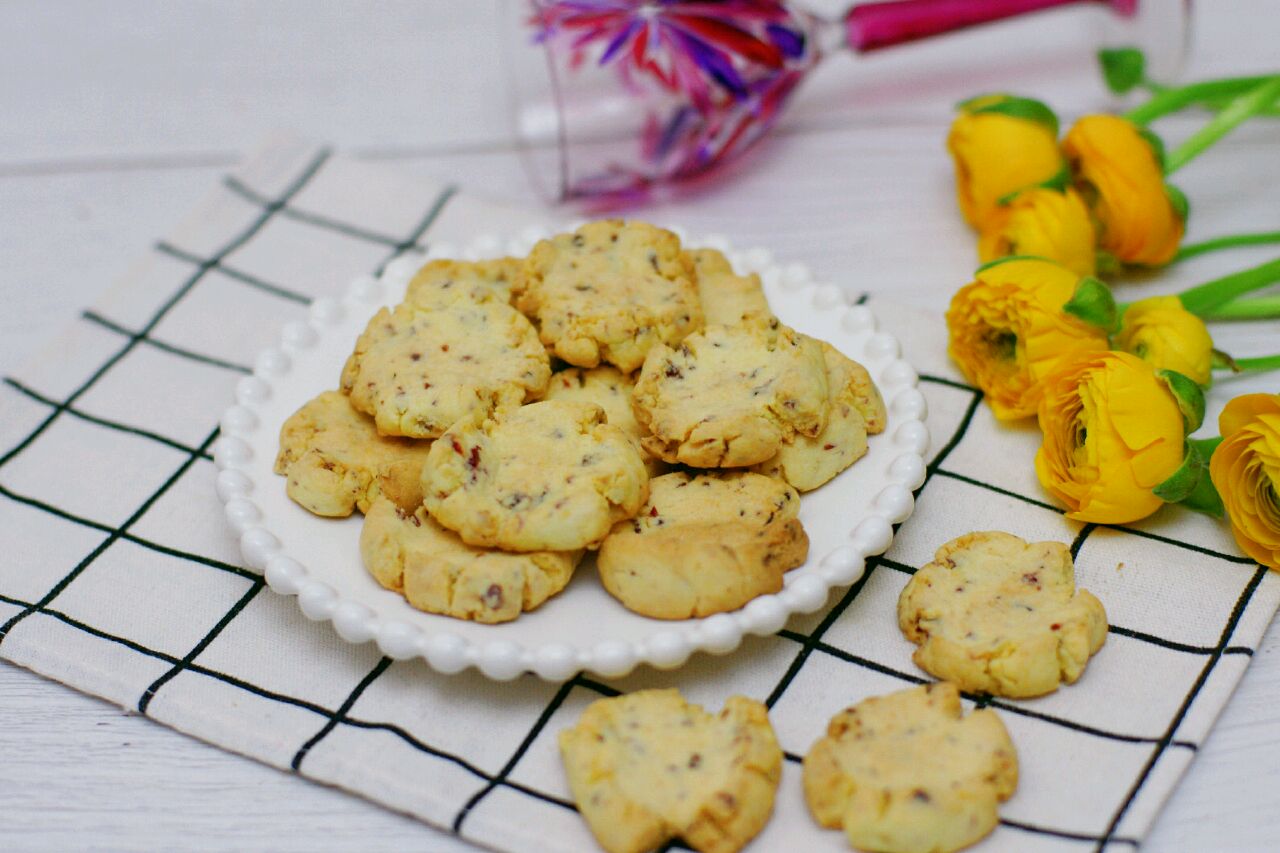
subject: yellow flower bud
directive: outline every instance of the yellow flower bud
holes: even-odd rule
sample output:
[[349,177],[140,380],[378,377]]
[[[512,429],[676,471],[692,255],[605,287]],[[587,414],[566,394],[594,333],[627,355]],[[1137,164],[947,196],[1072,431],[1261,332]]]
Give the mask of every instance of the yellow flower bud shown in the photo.
[[1223,439],[1210,460],[1210,475],[1227,511],[1236,541],[1249,556],[1274,570],[1280,570],[1280,395],[1254,394],[1239,397],[1229,402],[1218,420]]
[[1006,98],[1000,94],[968,101],[953,123],[946,143],[955,163],[957,198],[965,219],[976,228],[981,228],[995,212],[999,199],[1017,190],[1049,180],[1063,170],[1064,161],[1056,140],[1056,129],[1043,121],[995,112],[979,111]]
[[1172,392],[1149,365],[1128,353],[1105,352],[1079,357],[1046,379],[1046,388],[1038,413],[1043,442],[1035,458],[1036,475],[1044,488],[1068,507],[1067,517],[1079,521],[1114,524],[1134,521],[1154,513],[1164,502],[1151,491],[1179,470],[1185,455],[1184,417]]
[[995,415],[1004,421],[1034,415],[1043,390],[1042,379],[1064,362],[1083,352],[1104,351],[1108,345],[1106,332],[1063,311],[1063,307],[1073,296],[1079,277],[1061,265],[1043,259],[1013,258],[980,270],[973,281],[955,294],[948,309],[949,354],[969,379],[982,389]]
[[1184,221],[1167,194],[1161,165],[1154,150],[1135,125],[1125,119],[1108,115],[1089,115],[1076,122],[1064,139],[1063,147],[1076,183],[1096,220],[1099,246],[1125,263],[1156,265],[1168,263],[1175,256],[1184,232]]
[[1032,188],[1021,192],[1006,204],[999,206],[982,228],[979,240],[979,255],[983,262],[1011,255],[1034,255],[1054,260],[1080,275],[1093,275],[1095,271],[1096,247],[1094,226],[1084,202],[1073,188],[1064,192],[1043,188]]
[[1157,369],[1168,369],[1181,373],[1203,387],[1210,383],[1213,354],[1213,342],[1203,320],[1185,309],[1180,299],[1175,296],[1150,297],[1134,303],[1124,311],[1121,330],[1115,338],[1116,347],[1139,357]]

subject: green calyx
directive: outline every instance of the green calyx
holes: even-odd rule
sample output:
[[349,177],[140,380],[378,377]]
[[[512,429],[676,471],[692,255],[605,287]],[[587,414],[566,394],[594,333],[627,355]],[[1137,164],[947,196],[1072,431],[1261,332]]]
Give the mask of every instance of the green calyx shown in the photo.
[[1138,135],[1146,141],[1152,150],[1158,164],[1162,173],[1165,169],[1166,153],[1166,147],[1162,138],[1148,127],[1142,126],[1138,126]]
[[1198,384],[1184,374],[1168,369],[1156,370],[1156,375],[1171,391],[1183,416],[1185,433],[1189,435],[1199,429],[1203,422],[1205,411],[1205,401],[1203,391]]
[[1022,254],[1014,254],[994,259],[984,263],[975,269],[975,275],[1005,263],[1016,261],[1025,261],[1029,260],[1056,263],[1050,259],[1043,256]]
[[1104,282],[1092,276],[1084,276],[1078,282],[1071,299],[1062,306],[1065,312],[1110,334],[1119,328],[1120,312],[1111,290]]
[[1166,183],[1164,187],[1166,195],[1175,212],[1184,223],[1187,221],[1189,214],[1189,201],[1184,193],[1177,187],[1171,184]]
[[1145,57],[1141,50],[1131,47],[1110,49],[1106,48],[1099,50],[1097,55],[1107,87],[1115,94],[1124,94],[1142,84],[1145,78]]
[[1156,497],[1170,503],[1179,503],[1191,509],[1220,518],[1224,515],[1224,506],[1209,474],[1209,461],[1214,450],[1222,439],[1218,437],[1210,439],[1187,439],[1185,456],[1182,465],[1167,479],[1152,490]]
[[1070,182],[1071,174],[1065,163],[1056,174],[1046,180],[1010,192],[997,199],[997,204],[1003,206],[1008,205],[1018,197],[1021,193],[1031,189],[1046,189],[1064,193]]
[[1020,119],[1036,122],[1046,126],[1056,138],[1059,131],[1059,120],[1053,110],[1039,100],[1020,96],[999,94],[1000,95],[983,95],[958,103],[958,108],[971,115],[990,114],[1000,114]]

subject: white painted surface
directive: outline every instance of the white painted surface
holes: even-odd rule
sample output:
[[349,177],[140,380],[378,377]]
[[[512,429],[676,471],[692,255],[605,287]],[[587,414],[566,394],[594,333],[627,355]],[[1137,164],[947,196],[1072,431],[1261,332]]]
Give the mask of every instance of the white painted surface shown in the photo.
[[[519,164],[504,140],[500,72],[492,53],[498,12],[494,0],[362,3],[308,2],[12,1],[0,5],[0,359],[1,374],[71,319],[202,196],[220,171],[238,161],[269,129],[288,128],[366,156],[394,159],[418,174],[453,176],[477,193],[531,200]],[[805,259],[818,270],[855,268],[869,289],[935,304],[949,295],[972,262],[971,239],[954,212],[942,142],[951,101],[998,85],[1047,97],[1066,114],[1107,103],[1097,79],[1081,62],[1083,33],[1095,31],[1097,20],[1057,13],[1054,21],[1028,22],[865,59],[834,57],[799,98],[784,128],[730,180],[691,199],[660,206],[646,215],[773,246],[781,258]],[[10,666],[0,664],[0,838],[13,849],[472,849],[409,819],[210,747]],[[1280,845],[1280,631],[1273,626],[1236,694],[1149,836],[1148,850],[1271,850]],[[1276,125],[1248,128],[1177,177],[1195,207],[1192,236],[1277,226]],[[1201,4],[1189,73],[1196,76],[1253,72],[1276,66],[1280,23],[1269,0]],[[1268,255],[1245,251],[1226,259],[1202,259],[1164,278],[1167,286],[1184,285]],[[1220,337],[1243,352],[1270,336],[1274,352],[1274,329],[1255,324]],[[1180,121],[1163,127],[1174,140],[1194,125]]]

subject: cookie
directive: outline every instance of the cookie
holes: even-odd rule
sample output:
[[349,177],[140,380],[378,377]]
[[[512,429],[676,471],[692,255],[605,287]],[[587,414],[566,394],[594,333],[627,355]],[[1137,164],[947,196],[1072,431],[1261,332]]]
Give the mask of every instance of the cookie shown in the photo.
[[515,305],[537,323],[541,340],[560,358],[574,366],[593,367],[605,361],[630,374],[642,364],[648,351],[658,343],[675,344],[703,325],[692,263],[682,251],[678,237],[670,232],[642,222],[604,220],[587,224],[570,234],[562,234],[538,243],[525,261],[514,286]]
[[421,502],[420,473],[429,449],[428,443],[380,436],[371,419],[353,409],[347,396],[336,391],[327,391],[312,399],[286,420],[281,429],[279,450],[274,465],[274,472],[286,476],[286,493],[292,500],[317,516],[346,517],[357,508],[363,513],[378,494],[385,493],[404,506],[411,507]]
[[599,844],[610,853],[645,853],[676,837],[701,853],[734,853],[757,835],[769,819],[781,774],[782,753],[763,704],[741,696],[730,696],[721,711],[714,715],[684,701],[677,689],[645,690],[597,701],[588,706],[575,726],[559,733],[560,750],[573,799]]
[[404,302],[418,307],[434,308],[446,305],[461,297],[479,302],[494,301],[509,303],[511,298],[511,287],[521,264],[520,259],[505,257],[500,259],[471,262],[448,260],[435,260],[427,263],[416,273],[408,285]]
[[768,321],[773,316],[767,301],[758,275],[738,276],[721,252],[711,249],[697,249],[688,252],[696,273],[697,289],[706,325],[734,325],[744,322]]
[[663,460],[704,468],[750,466],[767,460],[798,435],[816,436],[827,426],[828,384],[822,349],[818,343],[775,321],[761,326],[711,326],[689,337],[675,349],[661,344],[649,352],[632,395],[637,419],[650,434],[642,438],[645,448]]
[[990,709],[976,710],[964,719],[957,687],[939,682],[864,700],[832,717],[825,737],[815,743],[803,760],[803,783],[806,801],[815,820],[826,828],[842,828],[853,848],[884,853],[948,853],[971,845],[991,832],[998,823],[998,803],[1008,799],[1017,787],[1018,763],[1015,750],[1001,719]]
[[379,311],[370,321],[341,373],[341,389],[350,395],[354,408],[372,415],[381,434],[429,438],[437,437],[461,418],[474,413],[485,415],[538,398],[545,390],[550,374],[549,359],[529,322],[512,307],[497,301],[479,302],[462,298],[435,308],[420,308],[407,304]]
[[683,619],[738,609],[759,595],[780,591],[785,572],[805,562],[809,540],[798,517],[799,495],[784,482],[750,472],[698,473],[673,472],[651,480],[649,499],[635,518],[619,523],[601,546],[597,561],[600,578],[607,591],[630,610],[655,618]]
[[454,533],[438,525],[421,507],[409,512],[384,497],[376,498],[366,513],[360,537],[360,552],[366,569],[384,587],[402,593],[410,605],[421,610],[484,623],[506,622],[534,609],[566,587],[581,556],[582,551],[511,553],[468,546]]
[[867,453],[867,433],[883,431],[888,416],[879,393],[865,368],[847,357],[826,342],[819,342],[823,353],[829,389],[829,404],[826,427],[816,437],[797,435],[791,443],[784,443],[776,455],[755,467],[760,473],[781,478],[802,492],[816,489],[850,466]]
[[576,401],[594,403],[604,409],[608,423],[618,427],[634,440],[641,453],[650,476],[657,476],[664,472],[667,466],[643,448],[641,442],[644,432],[636,420],[632,408],[632,391],[634,383],[627,375],[608,364],[592,369],[568,368],[552,375],[544,399]]
[[898,623],[908,639],[919,646],[912,657],[918,666],[937,677],[957,683],[962,689],[1018,698],[1038,696],[1056,690],[1061,680],[1071,684],[1080,677],[1089,659],[1103,644],[1109,627],[1100,601],[1086,590],[1076,590],[1072,558],[1068,548],[1059,542],[1027,543],[1014,535],[998,532],[975,532],[952,540],[938,549],[932,562],[919,569],[904,588],[898,602]]
[[440,524],[459,533],[466,544],[518,551],[566,551],[599,545],[615,521],[633,516],[648,496],[648,478],[638,449],[620,428],[607,423],[603,409],[594,404],[553,400],[531,404],[487,419],[476,414],[458,423],[434,444],[422,472],[425,507]]

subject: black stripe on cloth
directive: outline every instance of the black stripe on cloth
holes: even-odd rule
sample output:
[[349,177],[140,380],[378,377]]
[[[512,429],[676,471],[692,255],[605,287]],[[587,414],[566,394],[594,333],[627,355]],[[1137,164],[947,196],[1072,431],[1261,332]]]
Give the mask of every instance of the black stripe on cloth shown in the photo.
[[[1052,828],[1026,822],[1001,818],[1000,825],[1028,833],[1084,842],[1095,842],[1100,840],[1102,836]],[[574,803],[516,782],[504,780],[502,785],[534,798],[576,813],[580,811]],[[1138,840],[1125,837],[1112,837],[1111,842],[1137,847],[1139,844]],[[802,764],[803,758],[797,754],[783,751],[784,759],[794,764]],[[689,849],[677,839],[669,843],[664,849]]]
[[[262,698],[299,708],[329,719],[336,718],[336,713],[312,702],[270,691],[230,675],[196,664],[187,663],[185,670],[190,672],[251,693]],[[460,757],[422,742],[400,727],[390,723],[369,721],[344,715],[341,724],[361,729],[384,731],[393,734],[417,751],[451,762],[481,779],[489,782],[493,777]],[[177,666],[185,661],[170,654],[153,649],[131,640],[98,629],[52,608],[37,608],[36,612],[89,635],[127,648],[145,656]],[[541,799],[561,805],[573,805],[505,779],[502,784],[531,794]],[[32,603],[0,594],[0,602],[23,608],[36,606]]]
[[16,606],[32,610],[82,632],[127,648],[148,657],[175,664],[178,659],[163,652],[149,648],[132,640],[108,633],[73,618],[61,612],[50,608],[38,607],[35,603],[23,601],[0,594],[0,601]]
[[1063,510],[1059,507],[1020,494],[949,470],[938,469],[936,473],[944,477],[985,489],[1058,514],[1062,514]]
[[302,764],[310,750],[330,733],[337,725],[345,720],[347,714],[366,689],[385,672],[392,662],[392,658],[384,656],[375,665],[360,681],[339,707],[334,715],[324,725],[321,729],[301,746],[291,761],[291,768],[295,773],[299,772]]
[[[281,216],[308,224],[317,226],[358,239],[387,246],[397,246],[399,241],[392,237],[349,223],[319,214],[306,211],[292,206],[287,205],[278,210]],[[254,204],[264,206],[270,203],[270,199],[254,190],[236,177],[229,175],[222,180],[225,186],[240,197]]]
[[458,188],[454,185],[447,185],[440,192],[431,206],[406,238],[393,246],[390,252],[382,262],[375,268],[374,275],[379,277],[387,266],[402,254],[411,250],[423,248],[419,241],[443,211],[447,203],[456,195]]
[[1070,546],[1069,550],[1073,563],[1077,560],[1081,550],[1089,536],[1098,526],[1093,523],[1087,523],[1083,525]]
[[980,389],[962,382],[948,378],[935,375],[921,373],[919,377],[921,381],[927,382],[973,393],[980,393]]
[[960,423],[945,446],[940,450],[926,467],[926,479],[916,491],[915,495],[919,495],[945,460],[964,438],[984,397],[980,390],[973,394]]
[[[1068,840],[1087,842],[1096,842],[1102,840],[1102,836],[1047,828],[1034,824],[1001,818],[999,825],[1035,834],[1045,835]],[[1126,837],[1113,837],[1109,840],[1113,843],[1128,845],[1136,848],[1140,846],[1140,840]]]
[[[846,592],[839,601],[824,617],[817,627],[802,642],[802,647],[791,664],[765,700],[766,707],[772,708],[782,697],[811,654],[814,647],[829,628],[847,609],[865,587],[872,574],[883,558],[879,556],[871,556],[866,561],[863,574]],[[922,493],[938,468],[966,435],[978,406],[984,397],[980,391],[975,391],[964,416],[949,440],[927,467],[924,480],[914,493],[917,497]],[[900,525],[893,525],[895,536]]]
[[826,631],[847,609],[866,585],[877,566],[879,557],[868,558],[862,575],[845,593],[837,604],[829,610],[817,627],[808,635],[799,640],[801,647],[790,665],[763,703],[771,710],[781,698],[809,658],[815,646]]
[[[362,729],[384,731],[394,735],[416,750],[454,764],[480,779],[505,787],[568,810],[577,811],[573,803],[513,781],[490,775],[460,757],[426,744],[394,724],[344,717],[340,724]],[[270,691],[230,675],[194,664],[188,667],[188,671],[246,691],[263,698],[300,708],[333,720],[338,714],[314,703]],[[178,658],[146,647],[135,642],[98,630],[53,609],[40,609],[41,613],[91,635],[129,648],[147,656],[175,664],[180,662]],[[1001,824],[1032,833],[1083,841],[1097,841],[1102,837],[1065,831],[1002,819]],[[584,677],[577,677],[577,685],[607,696],[620,695],[616,689]],[[26,602],[0,595],[0,601],[21,607],[32,606]],[[1137,846],[1137,842],[1131,839],[1112,836],[1111,842]],[[794,753],[784,752],[785,760],[794,763],[802,763],[802,757]],[[795,642],[803,642],[804,636],[794,632],[786,632]],[[913,680],[905,674],[887,671],[891,675]]]
[[244,374],[252,374],[252,369],[247,366],[188,350],[140,333],[131,331],[123,326],[110,320],[91,310],[85,310],[81,315],[82,319],[127,337],[136,338],[140,341],[162,351],[190,360]]
[[[1006,703],[988,695],[964,692],[962,696],[984,707],[989,705],[1019,716],[1035,719],[1061,727],[1110,740],[1132,743],[1159,743],[1160,738],[1139,736],[1105,730],[1064,718],[1033,711],[1022,706]],[[930,683],[929,679],[883,664],[821,641],[815,641],[812,648],[846,662],[916,685]],[[797,632],[785,629],[777,635],[797,643],[806,643],[808,638]],[[1176,741],[1173,745],[1195,751],[1198,746],[1190,741]]]
[[55,584],[38,602],[16,614],[0,626],[0,644],[5,640],[13,628],[37,610],[46,606],[51,602],[109,547],[121,538],[122,534],[149,510],[151,506],[171,488],[199,458],[198,452],[207,450],[220,432],[215,428],[192,454],[188,456],[168,478],[132,513],[120,527],[112,531],[84,558]]
[[[213,458],[208,452],[201,452],[185,444],[150,431],[91,415],[67,405],[63,410],[73,417],[111,430],[146,438],[188,454],[197,454],[208,460]],[[60,406],[56,401],[43,395],[11,377],[4,377],[3,382],[33,400],[42,404],[56,409]]]
[[[1222,552],[1139,529],[1123,525],[1097,524],[1096,527],[1136,536],[1241,565],[1256,565],[1256,561],[1249,558]],[[938,470],[937,473],[945,477],[962,482],[1060,514],[1065,513],[1062,508],[949,470]]]
[[579,674],[576,679],[578,685],[606,697],[615,697],[621,695],[621,691],[617,689],[594,680],[583,674]]
[[13,492],[0,483],[0,495],[20,504],[43,511],[56,517],[102,532],[110,534],[117,530],[112,526],[80,517],[47,503]]
[[1259,565],[1242,591],[1223,629],[1218,645],[1190,689],[1163,736],[1157,743],[1146,763],[1124,800],[1114,813],[1105,834],[1095,849],[1101,852],[1112,838],[1122,819],[1149,777],[1152,770],[1168,746],[1174,743],[1174,735],[1226,649],[1232,635],[1268,569]]
[[[1216,647],[1203,646],[1180,643],[1147,633],[1114,625],[1109,625],[1109,632],[1115,634],[1159,646],[1171,650],[1200,655],[1212,654],[1216,652]],[[1249,649],[1249,654],[1253,651]]]
[[220,260],[206,259],[181,249],[165,241],[161,241],[154,244],[154,249],[160,253],[199,266],[208,264],[222,274],[234,280],[275,296],[303,305],[309,305],[312,301],[311,297],[294,290],[275,284],[231,266]]
[[150,704],[156,694],[161,688],[189,666],[194,660],[260,592],[266,584],[261,578],[256,578],[242,596],[185,656],[151,684],[139,699],[136,705],[138,712],[145,715]]
[[[1159,636],[1111,624],[1108,632],[1169,649],[1194,654],[1210,654],[1214,652],[1213,647],[1191,645],[1170,640]],[[878,562],[886,567],[908,575],[913,575],[917,570],[913,567],[881,556]],[[1223,654],[1246,654],[1251,656],[1255,650],[1245,646],[1237,646],[1226,649]],[[940,474],[946,473],[939,470]]]
[[[294,772],[298,772],[308,752],[332,732],[364,691],[393,663],[390,658],[384,657],[365,678],[354,689],[340,708],[336,717],[329,720],[314,736],[301,746],[291,762],[291,766]],[[457,188],[451,185],[444,188],[433,201],[424,215],[405,239],[396,244],[386,259],[379,264],[374,274],[379,276],[388,263],[409,247],[416,246],[418,241],[436,220],[448,202],[457,193]]]
[[1258,564],[1251,558],[1221,552],[1140,529],[1125,526],[1102,524],[1099,527],[1144,538],[1237,564],[1253,566]]
[[[306,185],[328,159],[330,153],[327,149],[319,152],[276,202],[267,206],[257,218],[219,250],[213,258],[201,264],[153,314],[146,324],[137,332],[141,336],[147,336],[160,322],[195,286],[218,260],[245,245],[263,228],[275,211]],[[137,345],[140,337],[130,337],[122,348],[112,355],[61,403],[17,445],[0,457],[1,468],[28,447],[70,406]]]
[[452,824],[453,834],[459,834],[467,817],[494,788],[505,780],[545,727],[550,719],[563,703],[576,684],[576,679],[563,683],[545,707],[515,751],[501,769],[497,775],[471,797],[456,815]]
[[[1024,822],[1001,818],[1000,823],[1001,825],[1031,833],[1051,836],[1070,840],[1089,841],[1098,841],[1102,836],[1055,829]],[[784,752],[784,757],[786,761],[796,764],[803,764],[803,757],[791,752]],[[1138,846],[1139,842],[1135,839],[1121,838],[1113,838],[1112,842]]]
[[81,517],[41,501],[13,492],[0,484],[0,495],[19,504],[34,508],[75,524],[106,533],[118,532],[123,540],[150,550],[178,558],[195,562],[252,580],[259,576],[244,568],[201,555],[166,546],[112,526]]

